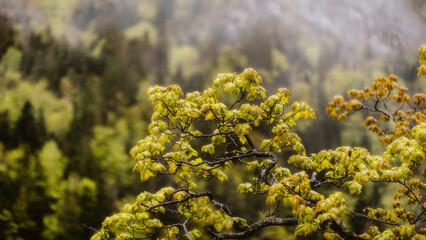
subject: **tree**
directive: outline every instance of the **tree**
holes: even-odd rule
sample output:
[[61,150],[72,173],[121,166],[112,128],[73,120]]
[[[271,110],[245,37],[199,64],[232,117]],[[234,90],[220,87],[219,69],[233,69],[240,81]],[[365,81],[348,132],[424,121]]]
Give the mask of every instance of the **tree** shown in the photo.
[[8,49],[8,48],[14,44],[15,32],[9,20],[5,15],[4,13],[0,13],[0,37],[2,40],[0,43],[0,59],[1,59]]
[[[365,123],[369,130],[378,134],[386,149],[382,155],[373,155],[365,148],[341,146],[334,150],[326,150],[308,156],[300,138],[291,130],[299,119],[315,118],[314,112],[307,104],[300,102],[289,103],[290,91],[282,88],[267,98],[265,89],[260,86],[262,79],[254,69],[247,69],[239,75],[229,73],[218,75],[212,87],[202,92],[193,92],[185,95],[177,85],[166,87],[155,86],[148,91],[149,98],[155,106],[149,127],[150,135],[139,141],[131,151],[132,156],[137,162],[133,169],[139,172],[142,182],[163,175],[172,177],[176,183],[159,189],[156,193],[142,192],[134,203],[125,205],[121,212],[105,219],[100,230],[91,239],[194,239],[198,238],[229,239],[240,239],[250,237],[270,226],[294,226],[294,235],[305,236],[319,232],[327,239],[425,239],[426,204],[424,200],[426,168],[420,169],[424,166],[426,143],[426,95],[417,93],[412,99],[407,93],[407,89],[398,85],[396,76],[377,78],[371,86],[360,91],[351,90],[347,100],[340,96],[328,104],[327,111],[331,117],[343,120],[352,112],[366,110],[372,114],[366,118]],[[250,221],[231,212],[233,207],[217,200],[217,195],[202,186],[227,181],[235,176],[233,169],[241,170],[241,165],[248,169],[237,189],[228,192],[238,192],[248,199],[261,197],[263,205],[257,209],[247,209],[246,214],[255,215]],[[366,184],[387,184],[397,186],[390,209],[367,207],[357,213],[346,195],[359,195]],[[351,217],[360,217],[371,224],[367,232],[355,232],[347,222]],[[252,141],[258,128],[271,130],[271,134],[259,143]],[[419,75],[426,73],[425,68],[426,46],[422,46]],[[267,209],[267,214],[257,214],[260,209]]]
[[21,115],[17,121],[14,134],[19,144],[28,144],[29,149],[34,152],[42,147],[46,139],[46,129],[44,121],[44,118],[42,114],[40,114],[40,119],[38,122],[34,115],[34,111],[31,102],[26,101],[21,111]]

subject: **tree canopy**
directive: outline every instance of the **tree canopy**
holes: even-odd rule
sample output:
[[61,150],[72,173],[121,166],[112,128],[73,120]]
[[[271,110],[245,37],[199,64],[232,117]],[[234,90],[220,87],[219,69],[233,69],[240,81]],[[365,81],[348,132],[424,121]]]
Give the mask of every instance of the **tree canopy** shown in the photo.
[[[137,161],[133,170],[139,172],[142,181],[167,176],[174,179],[176,185],[163,187],[154,193],[142,192],[133,203],[125,205],[121,212],[107,218],[92,239],[142,239],[146,238],[169,239],[196,239],[206,237],[217,239],[232,239],[247,238],[267,227],[274,226],[295,226],[294,235],[305,236],[321,231],[325,239],[425,239],[426,204],[423,198],[426,187],[424,180],[426,173],[424,166],[426,143],[426,96],[422,94],[408,95],[407,89],[399,85],[396,76],[377,78],[370,87],[360,90],[350,90],[346,98],[338,95],[326,108],[331,117],[343,120],[352,112],[366,111],[365,124],[370,131],[379,135],[386,149],[381,155],[373,155],[365,148],[343,146],[333,150],[324,150],[315,154],[307,155],[301,139],[292,129],[300,119],[315,118],[315,113],[306,103],[296,101],[289,104],[290,93],[289,89],[281,88],[273,95],[266,97],[266,91],[261,85],[262,79],[255,70],[248,68],[238,75],[230,73],[219,74],[212,87],[200,92],[183,93],[179,86],[173,85],[166,87],[155,86],[148,90],[149,100],[155,105],[149,128],[149,135],[138,142],[131,151],[131,156]],[[232,168],[247,169],[237,188],[228,192],[234,195],[243,195],[243,199],[255,197],[262,199],[257,209],[246,209],[258,219],[251,223],[245,218],[232,213],[229,206],[218,201],[206,185],[218,183],[225,184],[231,177],[229,173]],[[392,206],[388,209],[367,207],[360,212],[354,211],[346,196],[360,194],[366,184],[390,184],[398,186],[393,196]],[[367,232],[354,232],[346,222],[350,217],[361,217],[372,224]],[[420,62],[419,75],[424,74],[426,50],[424,45],[420,50]],[[254,141],[256,129],[270,129],[270,134],[259,141]],[[267,213],[259,217],[261,209]]]

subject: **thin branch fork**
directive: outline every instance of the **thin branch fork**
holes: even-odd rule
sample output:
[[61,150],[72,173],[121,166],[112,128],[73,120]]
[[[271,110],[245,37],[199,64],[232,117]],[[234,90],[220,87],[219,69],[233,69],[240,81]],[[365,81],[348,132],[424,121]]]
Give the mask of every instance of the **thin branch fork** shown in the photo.
[[397,226],[399,225],[398,223],[394,223],[390,222],[377,219],[374,219],[369,217],[364,214],[357,213],[353,211],[349,210],[347,210],[349,213],[353,215],[358,217],[362,217],[369,220],[380,223],[389,225],[393,226]]
[[231,215],[231,213],[225,204],[220,203],[214,200],[213,195],[212,193],[208,192],[204,192],[196,194],[190,193],[185,189],[180,189],[174,192],[176,193],[182,191],[186,192],[190,195],[182,199],[178,200],[173,200],[162,202],[156,205],[151,206],[144,204],[141,205],[147,208],[148,209],[144,211],[148,211],[157,208],[186,202],[191,199],[194,198],[204,197],[208,197],[213,206],[223,210],[226,214]]

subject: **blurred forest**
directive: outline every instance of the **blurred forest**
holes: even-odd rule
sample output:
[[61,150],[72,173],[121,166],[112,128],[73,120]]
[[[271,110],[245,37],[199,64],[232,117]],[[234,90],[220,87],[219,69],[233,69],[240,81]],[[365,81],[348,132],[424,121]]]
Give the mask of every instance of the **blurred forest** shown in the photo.
[[[200,0],[66,0],[0,0],[0,239],[88,239],[104,219],[143,190],[156,190],[170,180],[141,183],[137,173],[131,173],[134,163],[128,153],[132,146],[146,134],[152,110],[146,94],[148,86],[178,83],[184,91],[200,90],[210,85],[218,72],[240,72],[248,66],[257,69],[265,82],[266,89],[273,92],[278,87],[285,87],[291,90],[293,100],[304,101],[316,110],[317,120],[303,122],[297,129],[309,153],[341,145],[362,146],[376,153],[382,148],[363,126],[362,115],[356,115],[341,124],[325,116],[325,106],[334,96],[355,88],[363,88],[376,77],[395,73],[412,92],[426,92],[426,83],[417,77],[418,57],[417,50],[426,39],[426,2],[421,0],[367,1],[344,0],[340,1],[220,0],[216,1]],[[358,198],[356,207],[386,205],[386,189],[368,189]],[[228,189],[215,189],[223,203],[233,203],[242,209],[255,209],[256,200],[235,204],[240,199],[226,199],[227,191],[235,191],[241,172],[235,172]],[[256,237],[260,239],[279,239],[293,234],[280,228],[273,228]],[[353,219],[352,224],[359,229],[365,229],[364,223]],[[257,136],[260,140],[266,133],[259,132]]]

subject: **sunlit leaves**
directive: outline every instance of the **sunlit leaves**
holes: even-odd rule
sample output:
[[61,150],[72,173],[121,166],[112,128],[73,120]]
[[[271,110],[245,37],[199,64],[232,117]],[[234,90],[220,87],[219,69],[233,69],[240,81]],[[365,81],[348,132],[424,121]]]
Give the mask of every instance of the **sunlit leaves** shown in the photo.
[[238,135],[241,142],[241,143],[245,144],[247,141],[245,136],[251,135],[252,129],[249,124],[245,123],[242,124],[238,124],[234,129],[235,129],[235,133]]
[[301,205],[299,209],[298,214],[299,220],[298,218],[299,224],[295,230],[295,234],[301,236],[305,236],[310,234],[317,230],[319,227],[318,221],[314,221],[315,215],[314,209],[310,208],[312,207],[307,207],[303,205]]
[[348,181],[343,184],[343,187],[347,187],[348,189],[351,194],[360,194],[362,189],[362,185],[356,181]]
[[238,110],[238,115],[236,115],[242,119],[245,119],[246,121],[253,122],[253,123],[257,127],[262,119],[262,109],[258,106],[254,104],[242,104]]
[[[425,94],[416,94],[412,97],[407,94],[407,88],[399,85],[397,77],[391,74],[388,78],[382,77],[376,78],[372,85],[362,90],[351,90],[348,92],[349,96],[349,100],[345,100],[342,96],[335,97],[328,105],[326,109],[330,116],[339,120],[345,120],[351,111],[357,111],[365,109],[376,114],[376,116],[366,116],[365,124],[370,131],[379,135],[382,143],[385,145],[402,136],[409,136],[410,128],[410,123],[418,124],[426,122],[426,115]],[[389,130],[389,124],[385,123],[391,121],[395,123],[392,131]],[[424,45],[420,50],[421,54],[420,62],[423,62],[422,58],[424,49]]]
[[222,181],[228,180],[228,178],[226,174],[224,172],[220,171],[216,174],[216,175],[219,180]]
[[281,180],[285,178],[288,178],[291,174],[290,170],[287,168],[286,168],[279,167],[275,169],[274,173],[275,177],[279,180]]
[[264,88],[258,85],[262,82],[262,79],[254,69],[249,68],[244,70],[244,72],[239,75],[235,75],[231,73],[219,74],[215,81],[213,87],[216,88],[220,86],[227,92],[231,93],[234,95],[247,94],[245,98],[249,101],[256,99],[264,99],[266,92]]
[[305,103],[296,101],[291,107],[292,109],[292,114],[287,114],[287,117],[293,115],[294,120],[298,120],[300,118],[306,119],[307,118],[315,118],[315,114],[313,110]]
[[338,235],[339,234],[327,232],[323,234],[324,238],[327,240],[343,240],[343,238]]
[[377,219],[390,222],[391,223],[396,223],[398,220],[397,216],[391,211],[390,210],[386,210],[379,208],[375,209],[367,207],[365,210],[367,212],[367,216],[372,219]]
[[336,192],[325,199],[318,202],[315,209],[318,212],[323,212],[318,216],[319,222],[323,222],[329,219],[334,219],[334,220],[338,219],[341,215],[345,213],[346,207],[348,203],[347,202],[343,197],[343,194],[340,192]]
[[346,209],[347,203],[343,198],[343,196],[340,192],[336,192],[325,199],[324,198],[320,199],[314,207],[310,207],[306,206],[299,201],[301,201],[300,197],[296,196],[292,197],[293,210],[296,209],[297,215],[299,218],[299,225],[297,226],[295,234],[298,235],[307,235],[319,229],[321,224],[328,221],[337,221],[344,214]]
[[238,192],[243,193],[251,192],[253,191],[253,187],[251,183],[241,183],[238,188]]

